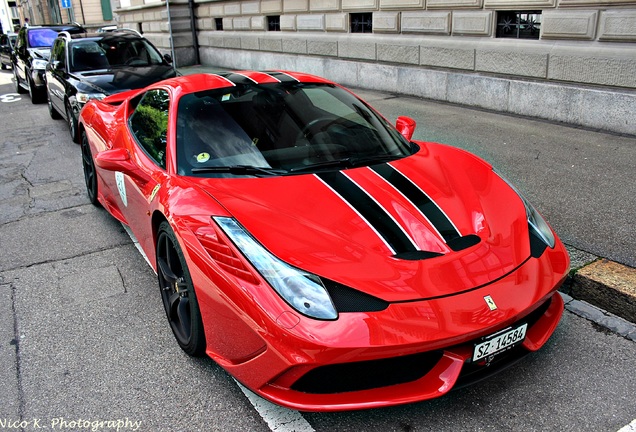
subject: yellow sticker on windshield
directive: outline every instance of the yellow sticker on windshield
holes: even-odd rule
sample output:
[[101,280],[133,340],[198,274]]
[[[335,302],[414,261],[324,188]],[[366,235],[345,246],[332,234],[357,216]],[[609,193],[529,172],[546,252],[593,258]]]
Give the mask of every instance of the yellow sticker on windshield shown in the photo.
[[204,152],[201,153],[196,156],[196,158],[198,163],[203,163],[207,162],[210,158],[210,156],[208,153]]

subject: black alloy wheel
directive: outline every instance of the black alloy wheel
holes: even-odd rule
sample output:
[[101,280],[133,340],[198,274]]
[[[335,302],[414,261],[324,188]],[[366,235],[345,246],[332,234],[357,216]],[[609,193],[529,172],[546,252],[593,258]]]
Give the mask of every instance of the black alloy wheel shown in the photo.
[[38,90],[35,86],[34,82],[31,78],[27,78],[28,90],[32,104],[38,104],[42,102],[42,91]]
[[79,143],[77,127],[77,121],[74,114],[69,102],[66,102],[65,106],[66,108],[66,113],[69,130],[73,143]]
[[91,150],[86,133],[83,131],[81,135],[81,144],[82,162],[86,187],[88,196],[91,203],[96,206],[100,206],[98,199],[98,189],[96,172]]
[[181,348],[190,356],[200,356],[204,354],[206,345],[202,321],[197,299],[185,258],[174,233],[168,222],[164,221],[160,224],[157,237],[156,251],[158,280],[162,299],[168,320],[175,337]]

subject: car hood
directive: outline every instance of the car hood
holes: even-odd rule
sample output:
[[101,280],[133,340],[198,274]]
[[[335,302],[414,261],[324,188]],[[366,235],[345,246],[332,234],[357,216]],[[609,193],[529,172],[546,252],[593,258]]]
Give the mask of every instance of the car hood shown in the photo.
[[491,166],[467,152],[439,144],[420,143],[420,150],[412,156],[385,164],[327,173],[262,178],[192,179],[207,191],[261,243],[271,252],[290,264],[388,301],[404,301],[450,295],[487,284],[513,271],[530,256],[528,225],[524,205],[516,193],[493,171]]
[[107,95],[145,87],[158,81],[176,76],[176,71],[172,66],[164,64],[145,67],[121,67],[109,69],[80,72],[75,72],[74,75],[81,81],[89,85],[95,89]]
[[47,60],[50,58],[50,48],[31,48],[29,50],[33,58]]

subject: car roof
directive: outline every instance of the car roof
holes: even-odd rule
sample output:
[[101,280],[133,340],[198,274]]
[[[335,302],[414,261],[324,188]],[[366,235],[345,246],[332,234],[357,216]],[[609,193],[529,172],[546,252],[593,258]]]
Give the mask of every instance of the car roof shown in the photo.
[[54,24],[50,25],[44,24],[42,25],[35,25],[27,27],[26,28],[27,31],[38,29],[50,29],[58,31],[81,32],[87,32],[81,25],[73,24]]
[[145,37],[139,33],[133,30],[121,29],[112,31],[106,32],[77,33],[66,35],[62,33],[57,37],[63,38],[67,38],[67,40],[70,35],[70,41],[83,40],[114,40],[118,39],[122,40],[129,39],[145,39]]

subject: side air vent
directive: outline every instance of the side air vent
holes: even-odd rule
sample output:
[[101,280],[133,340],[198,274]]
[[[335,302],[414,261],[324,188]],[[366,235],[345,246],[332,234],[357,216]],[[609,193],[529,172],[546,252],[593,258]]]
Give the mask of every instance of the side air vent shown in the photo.
[[257,283],[258,281],[251,271],[244,265],[242,261],[233,251],[218,235],[213,227],[201,227],[196,232],[197,237],[212,259],[225,271],[250,283]]

